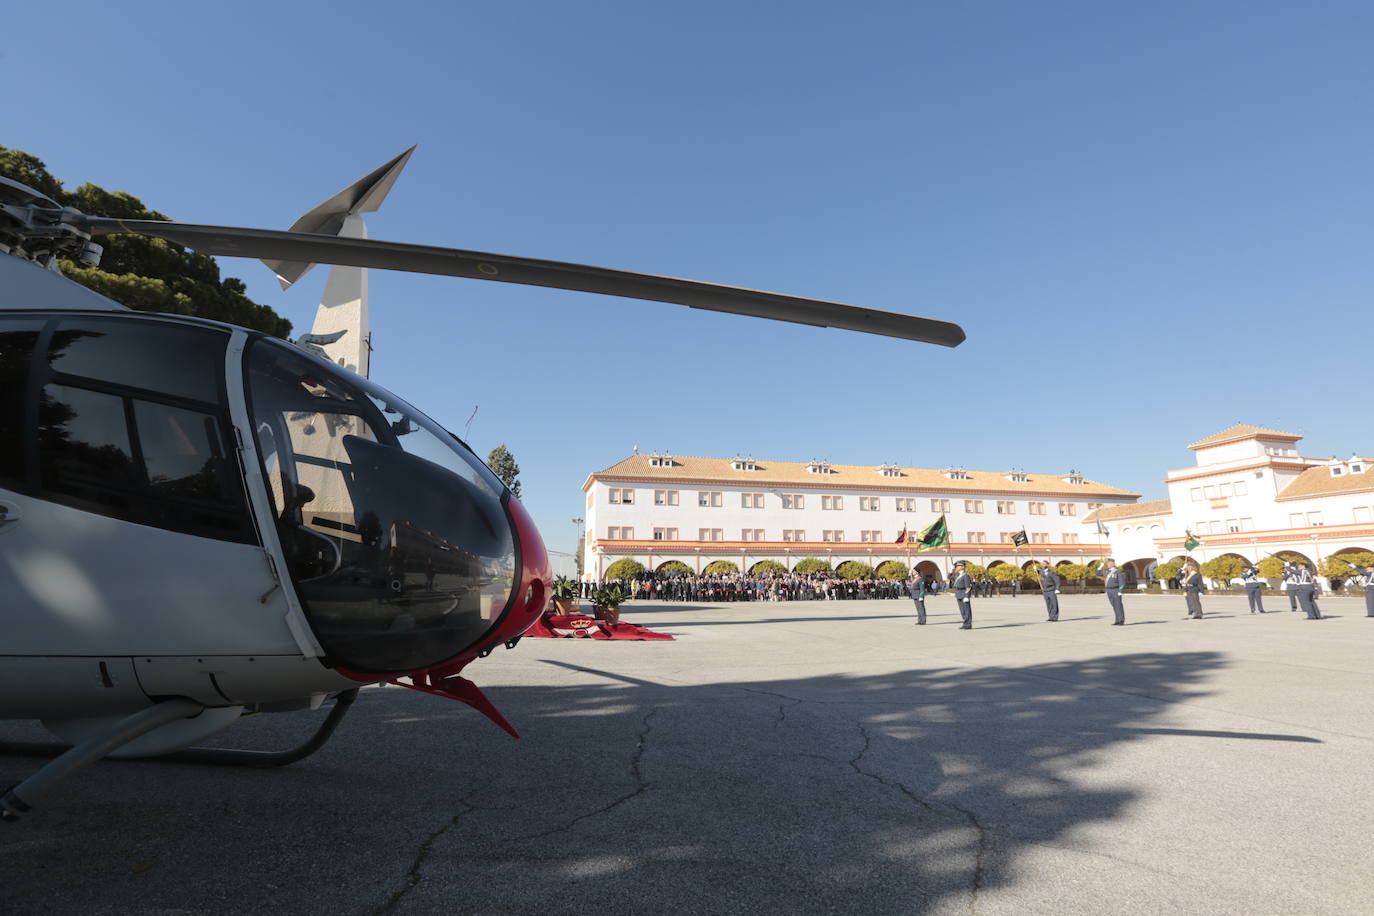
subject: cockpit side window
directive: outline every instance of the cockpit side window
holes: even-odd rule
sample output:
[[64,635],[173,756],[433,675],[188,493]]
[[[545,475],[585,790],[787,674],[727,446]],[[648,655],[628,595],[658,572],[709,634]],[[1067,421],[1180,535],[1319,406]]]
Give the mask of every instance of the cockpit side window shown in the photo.
[[[17,385],[0,384],[0,426],[22,415],[20,460],[16,463],[9,447],[0,448],[0,479],[10,479],[17,491],[89,512],[202,537],[248,543],[256,540],[248,513],[223,394],[223,362],[229,334],[213,329],[141,318],[82,317],[27,320],[43,322],[26,375]],[[13,346],[0,345],[0,375],[6,380],[22,371]]]

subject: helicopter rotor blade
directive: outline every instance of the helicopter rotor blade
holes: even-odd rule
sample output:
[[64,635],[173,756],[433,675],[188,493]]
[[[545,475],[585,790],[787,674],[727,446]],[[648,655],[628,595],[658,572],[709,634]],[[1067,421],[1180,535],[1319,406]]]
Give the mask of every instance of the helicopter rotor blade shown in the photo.
[[966,337],[960,325],[945,321],[796,296],[569,263],[430,246],[296,232],[189,224],[172,222],[85,217],[86,228],[96,235],[126,232],[160,238],[208,255],[329,264],[408,271],[556,288],[685,305],[694,308],[881,335],[951,347],[961,344]]

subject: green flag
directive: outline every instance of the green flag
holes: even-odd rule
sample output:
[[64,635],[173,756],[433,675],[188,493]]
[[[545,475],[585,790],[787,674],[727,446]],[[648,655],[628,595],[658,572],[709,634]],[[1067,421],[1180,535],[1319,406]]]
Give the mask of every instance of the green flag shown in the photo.
[[1200,545],[1200,540],[1189,531],[1185,529],[1185,538],[1183,545],[1186,551],[1190,552]]
[[945,516],[942,514],[937,520],[921,532],[915,540],[919,552],[946,546],[949,542],[949,534]]

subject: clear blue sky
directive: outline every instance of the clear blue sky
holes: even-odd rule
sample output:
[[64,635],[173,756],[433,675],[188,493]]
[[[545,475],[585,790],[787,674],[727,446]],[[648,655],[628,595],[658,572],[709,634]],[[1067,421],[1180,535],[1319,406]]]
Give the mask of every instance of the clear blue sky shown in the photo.
[[[553,549],[571,550],[585,476],[639,448],[684,454],[1061,471],[1072,469],[1158,499],[1164,471],[1192,462],[1185,444],[1240,420],[1305,434],[1308,454],[1374,453],[1374,434],[1362,416],[1371,360],[1374,3],[1356,2],[971,3],[626,3],[128,3],[11,4],[5,15],[0,143],[39,155],[61,180],[127,190],[178,220],[287,228],[299,214],[413,143],[420,147],[382,211],[368,218],[373,237],[543,257],[782,291],[959,321],[970,339],[956,350],[574,293],[373,271],[374,377],[460,433],[478,404],[469,439],[481,454],[505,441],[520,462],[527,503]],[[306,331],[324,281],[320,270],[285,294],[261,264],[221,259],[221,266]]]

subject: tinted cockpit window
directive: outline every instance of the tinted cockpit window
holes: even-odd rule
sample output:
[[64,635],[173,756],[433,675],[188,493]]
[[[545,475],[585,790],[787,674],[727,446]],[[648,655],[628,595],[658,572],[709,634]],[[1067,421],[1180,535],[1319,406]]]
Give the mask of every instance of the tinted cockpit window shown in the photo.
[[65,320],[58,324],[48,348],[52,369],[57,372],[209,403],[217,403],[226,338],[224,333],[205,328],[123,319],[82,318]]
[[31,355],[44,324],[41,318],[0,318],[0,488],[21,489],[25,475],[24,441],[26,393],[31,376]]
[[[0,480],[15,467],[14,489],[85,511],[198,536],[243,542],[255,540],[222,393],[223,366],[229,335],[221,330],[139,318],[85,317],[30,320],[40,330],[23,332],[30,337],[2,337],[10,322],[0,322],[0,363],[0,384],[24,374],[22,383],[0,385],[0,424],[22,423],[16,436],[0,435]],[[26,346],[47,357],[26,372],[17,353]],[[17,439],[18,465],[9,455],[6,439]]]

